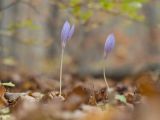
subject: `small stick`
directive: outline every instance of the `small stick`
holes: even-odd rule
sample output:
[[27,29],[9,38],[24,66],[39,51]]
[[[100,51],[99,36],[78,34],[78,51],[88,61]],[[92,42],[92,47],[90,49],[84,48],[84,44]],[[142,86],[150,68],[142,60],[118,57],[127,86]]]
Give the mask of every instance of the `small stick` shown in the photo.
[[92,78],[91,82],[92,80],[92,88],[93,94],[92,92],[94,99],[95,97],[95,103],[97,106],[96,96],[95,95],[95,91],[94,82]]

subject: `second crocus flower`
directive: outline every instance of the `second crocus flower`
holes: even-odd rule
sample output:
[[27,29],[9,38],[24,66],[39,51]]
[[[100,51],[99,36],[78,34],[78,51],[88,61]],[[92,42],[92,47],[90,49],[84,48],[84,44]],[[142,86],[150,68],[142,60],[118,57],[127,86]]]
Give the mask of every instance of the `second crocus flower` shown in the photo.
[[113,49],[115,45],[115,38],[113,33],[109,34],[105,42],[104,49],[104,61],[103,70],[103,74],[106,85],[108,92],[110,90],[109,87],[109,85],[106,78],[105,71],[105,62],[108,57],[108,56],[111,52]]

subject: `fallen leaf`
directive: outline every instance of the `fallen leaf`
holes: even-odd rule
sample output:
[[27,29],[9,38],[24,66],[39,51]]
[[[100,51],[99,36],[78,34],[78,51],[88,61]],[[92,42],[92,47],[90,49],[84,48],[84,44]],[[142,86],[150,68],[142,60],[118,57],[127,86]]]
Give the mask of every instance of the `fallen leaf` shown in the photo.
[[15,87],[15,84],[11,83],[13,82],[10,82],[6,83],[0,83],[1,85],[9,87]]
[[0,86],[0,108],[3,108],[7,106],[8,104],[8,102],[4,96],[6,91],[5,87],[1,85]]
[[81,104],[88,103],[89,101],[90,93],[86,90],[88,89],[86,89],[81,86],[78,86],[74,88],[67,96],[66,100],[64,104],[64,109],[73,111],[74,110],[78,108]]
[[127,101],[125,96],[124,95],[120,95],[118,93],[115,97],[115,99],[121,102],[126,103]]

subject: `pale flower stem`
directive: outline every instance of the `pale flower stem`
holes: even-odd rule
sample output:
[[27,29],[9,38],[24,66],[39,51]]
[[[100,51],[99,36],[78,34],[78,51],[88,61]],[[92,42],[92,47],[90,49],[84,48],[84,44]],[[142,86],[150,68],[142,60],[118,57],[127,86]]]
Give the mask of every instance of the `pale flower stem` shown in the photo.
[[62,77],[63,65],[63,60],[64,52],[64,48],[62,48],[61,58],[60,69],[60,94],[59,94],[61,97],[62,91],[61,93],[62,89]]
[[105,82],[107,88],[107,92],[109,89],[109,85],[106,78],[105,69],[106,65],[105,64],[105,59],[104,59],[103,72],[103,74]]

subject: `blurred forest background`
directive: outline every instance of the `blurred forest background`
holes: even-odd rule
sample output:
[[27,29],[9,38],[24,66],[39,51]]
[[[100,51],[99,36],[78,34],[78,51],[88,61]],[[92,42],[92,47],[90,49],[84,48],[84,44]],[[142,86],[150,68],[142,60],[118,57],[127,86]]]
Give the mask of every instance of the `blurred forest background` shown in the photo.
[[69,20],[72,24],[75,24],[75,33],[72,38],[68,43],[66,47],[64,59],[64,73],[77,73],[83,75],[91,74],[95,75],[100,73],[102,68],[102,60],[104,43],[109,33],[114,33],[116,38],[116,46],[110,57],[106,61],[108,74],[112,74],[113,70],[116,75],[128,74],[148,68],[154,69],[160,66],[160,13],[159,15],[160,7],[160,0],[0,0],[0,59],[1,69],[4,69],[3,65],[7,66],[16,67],[38,73],[46,73],[58,76],[59,75],[60,59],[61,52],[60,37],[61,29],[65,20]]

